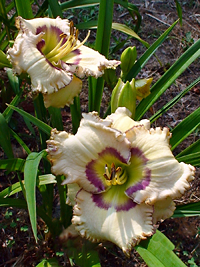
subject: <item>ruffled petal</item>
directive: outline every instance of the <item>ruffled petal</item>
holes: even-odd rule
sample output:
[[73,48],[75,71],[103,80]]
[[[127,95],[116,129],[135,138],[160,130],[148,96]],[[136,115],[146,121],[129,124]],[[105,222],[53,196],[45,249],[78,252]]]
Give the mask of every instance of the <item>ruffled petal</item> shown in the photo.
[[73,103],[74,97],[79,95],[78,94],[80,93],[82,86],[82,81],[76,77],[74,76],[73,75],[73,79],[70,84],[65,87],[54,93],[49,94],[45,94],[43,95],[44,99],[44,104],[47,109],[50,106],[59,108],[63,108],[65,105],[69,105]]
[[175,204],[170,196],[166,198],[161,200],[156,201],[154,204],[153,221],[154,225],[155,224],[159,221],[161,221],[161,222],[166,219],[171,217],[173,215],[175,208],[176,210]]
[[59,17],[55,18],[57,19],[47,18],[36,18],[29,20],[23,19],[22,17],[18,16],[16,19],[16,27],[22,32],[26,31],[27,29],[33,33],[33,34],[37,34],[42,31],[43,28],[47,28],[56,27],[60,29],[63,32],[68,35],[70,34],[70,24],[68,20],[66,19],[62,19]]
[[42,39],[43,33],[37,34],[39,35],[35,35],[30,31],[26,30],[23,34],[18,37],[15,42],[13,47],[8,50],[8,53],[12,64],[15,71],[19,74],[22,72],[26,72],[30,75],[32,84],[32,88],[33,92],[40,92],[49,94],[57,91],[62,88],[66,87],[71,81],[74,76],[70,73],[65,71],[57,68],[52,65],[37,48],[36,46]]
[[52,163],[52,172],[58,175],[64,174],[66,177],[65,183],[76,183],[87,191],[94,193],[105,191],[107,187],[104,176],[105,166],[107,159],[111,162],[117,158],[120,161],[124,163],[128,163],[130,158],[130,144],[123,133],[109,127],[110,123],[109,121],[104,121],[99,118],[96,113],[90,113],[84,115],[77,133],[76,135],[70,135],[65,132],[58,132],[56,129],[52,130],[50,141],[47,141],[47,151],[49,154],[49,158]]
[[112,123],[111,127],[120,131],[125,132],[131,128],[135,126],[142,125],[144,125],[146,129],[150,129],[150,121],[146,119],[144,119],[140,121],[134,121],[134,120],[129,117],[131,117],[131,113],[127,108],[123,107],[118,107],[116,111],[107,117],[106,120],[112,121]]
[[132,148],[136,147],[140,149],[143,153],[147,159],[146,169],[147,167],[151,172],[150,182],[148,186],[143,189],[133,193],[131,197],[133,198],[135,202],[140,203],[144,201],[152,206],[156,201],[167,198],[169,196],[173,199],[182,195],[186,189],[190,187],[189,181],[191,181],[194,177],[195,168],[193,166],[183,163],[179,163],[174,157],[170,149],[169,140],[171,135],[168,128],[160,129],[162,128],[150,129],[149,131],[142,126],[138,126],[133,128],[126,132],[126,136],[132,144]]
[[71,205],[69,206],[74,206],[76,203],[75,199],[78,192],[81,188],[77,185],[79,184],[74,183],[72,184],[68,184],[67,187],[67,197],[66,204]]
[[127,210],[116,211],[116,210],[113,206],[109,207],[100,207],[93,199],[94,195],[91,194],[83,190],[81,190],[78,194],[76,199],[77,203],[74,208],[72,222],[75,226],[76,230],[80,232],[81,236],[86,238],[94,242],[98,242],[102,241],[107,240],[112,242],[118,246],[128,255],[132,247],[139,243],[139,241],[153,234],[152,218],[152,214],[153,208],[145,204],[135,205]]
[[85,76],[92,76],[96,78],[97,78],[103,75],[104,73],[104,69],[111,68],[115,69],[121,62],[120,61],[112,60],[108,60],[102,55],[98,52],[94,50],[83,45],[78,48],[78,49],[80,52],[80,60],[77,66],[76,71],[76,75],[81,78]]

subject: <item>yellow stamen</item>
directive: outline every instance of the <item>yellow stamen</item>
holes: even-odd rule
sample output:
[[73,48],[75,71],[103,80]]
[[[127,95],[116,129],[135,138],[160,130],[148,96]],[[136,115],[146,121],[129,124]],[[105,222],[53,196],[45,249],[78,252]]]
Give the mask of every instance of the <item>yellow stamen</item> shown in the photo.
[[[62,45],[64,38],[67,38],[67,36],[65,33],[61,33],[60,36],[61,40],[59,42],[49,53],[45,55],[48,60],[54,65],[57,65],[58,61],[66,56],[72,51],[77,49],[84,44],[87,40],[90,34],[90,30],[88,33],[85,39],[77,45],[78,39],[78,34],[79,34],[78,30],[75,31],[74,25],[72,21],[70,23],[70,35],[66,41]],[[47,35],[49,35],[48,33]]]
[[105,168],[105,173],[102,175],[104,176],[106,185],[110,186],[113,185],[121,185],[125,183],[127,179],[126,172],[120,167],[118,167],[116,168],[114,163],[112,163],[111,165],[111,169],[110,173],[106,163]]

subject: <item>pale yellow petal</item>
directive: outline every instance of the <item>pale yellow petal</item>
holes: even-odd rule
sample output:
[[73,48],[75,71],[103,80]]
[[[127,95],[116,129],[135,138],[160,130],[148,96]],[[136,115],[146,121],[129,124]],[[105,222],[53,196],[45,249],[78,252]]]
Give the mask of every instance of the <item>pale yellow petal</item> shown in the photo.
[[36,34],[38,29],[42,29],[40,28],[45,27],[49,28],[52,26],[57,27],[66,34],[69,35],[70,33],[70,24],[68,20],[66,19],[62,19],[59,17],[55,18],[57,19],[47,18],[49,17],[43,18],[36,18],[28,20],[25,19],[19,16],[16,19],[16,27],[23,32],[27,29],[33,33]]
[[112,60],[108,60],[102,55],[98,52],[94,50],[83,45],[82,46],[77,49],[79,49],[81,54],[80,56],[80,60],[77,66],[76,73],[77,76],[81,78],[85,76],[92,76],[96,78],[97,78],[103,75],[104,73],[104,69],[108,69],[110,68],[115,69],[120,63],[120,61]]
[[76,199],[77,203],[74,208],[72,222],[80,233],[82,237],[84,237],[94,242],[98,242],[106,240],[112,242],[121,248],[128,256],[132,247],[139,243],[140,239],[145,239],[149,236],[153,234],[152,218],[152,214],[153,208],[145,204],[137,205],[127,211],[116,211],[112,206],[108,209],[100,208],[94,203],[92,199],[92,195],[83,190],[81,190],[78,194]]
[[156,201],[154,204],[153,221],[154,225],[155,224],[159,221],[161,221],[161,222],[166,219],[171,217],[173,214],[176,207],[175,208],[175,203],[173,201],[171,197],[167,197],[161,200]]
[[78,192],[81,188],[77,185],[79,184],[74,183],[72,184],[68,184],[67,187],[67,198],[66,203],[71,206],[74,206],[76,204],[76,200],[75,199]]
[[51,93],[55,92],[64,87],[70,83],[72,79],[72,74],[64,71],[62,69],[58,69],[49,63],[46,59],[36,47],[37,43],[42,40],[42,33],[37,35],[31,34],[33,33],[29,31],[25,31],[24,33],[17,38],[15,42],[13,47],[8,50],[8,53],[12,64],[15,71],[19,74],[23,72],[27,72],[30,76],[32,84],[32,91],[34,92]]
[[44,104],[46,108],[50,107],[50,106],[59,108],[63,108],[65,105],[69,105],[73,103],[74,97],[79,95],[78,94],[80,93],[82,86],[82,81],[76,77],[74,75],[73,78],[70,84],[56,92],[49,94],[45,94],[43,95],[44,99]]
[[[94,185],[97,178],[99,183],[104,183],[103,181],[105,180],[103,175],[106,162],[102,159],[103,169],[101,175],[95,175],[95,177],[89,177],[85,170],[88,164],[98,159],[99,159],[99,154],[112,148],[123,158],[125,162],[128,162],[130,157],[130,144],[123,133],[109,127],[110,123],[109,121],[104,121],[99,118],[96,113],[90,113],[84,115],[77,133],[75,135],[70,135],[65,132],[59,132],[54,129],[51,134],[51,138],[47,143],[47,150],[49,154],[49,158],[52,163],[52,172],[58,175],[65,175],[66,177],[65,183],[78,183],[82,187],[89,191],[98,192],[102,186],[97,187]],[[93,180],[88,180],[90,178]],[[91,182],[94,181],[94,184]]]
[[136,147],[140,149],[143,153],[147,159],[146,169],[147,168],[150,170],[151,174],[150,182],[148,186],[143,190],[138,191],[133,194],[133,198],[135,202],[140,203],[144,201],[152,206],[156,201],[169,197],[173,199],[182,195],[190,186],[189,182],[194,178],[195,167],[183,163],[179,163],[174,157],[170,149],[169,139],[171,135],[168,128],[163,129],[159,128],[147,130],[144,126],[139,126],[133,128],[126,133],[128,139],[132,142],[132,147]]
[[108,120],[112,121],[112,128],[125,132],[131,128],[135,126],[142,125],[144,125],[146,129],[149,129],[150,127],[150,121],[146,119],[144,119],[140,121],[135,121],[129,117],[131,117],[131,112],[127,109],[124,107],[119,107],[115,112],[108,116],[107,116],[106,120]]

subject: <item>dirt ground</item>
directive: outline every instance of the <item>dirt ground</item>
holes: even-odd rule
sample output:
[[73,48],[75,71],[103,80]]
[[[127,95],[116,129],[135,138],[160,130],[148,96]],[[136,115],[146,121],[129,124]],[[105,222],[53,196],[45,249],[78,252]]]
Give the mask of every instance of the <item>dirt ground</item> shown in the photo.
[[[65,252],[57,240],[53,243],[51,239],[43,239],[44,235],[42,231],[44,224],[42,220],[38,217],[38,231],[42,238],[35,244],[30,227],[27,211],[9,208],[11,209],[2,209],[0,216],[0,267],[23,266],[36,266],[42,258],[49,257],[56,257],[62,266],[69,266],[67,257]],[[178,1],[181,4],[183,13],[183,23],[182,28],[179,23],[156,53],[162,64],[162,66],[155,57],[152,57],[137,77],[139,78],[153,77],[153,82],[159,79],[167,68],[173,64],[187,48],[197,40],[200,36],[200,2],[191,0],[185,1]],[[191,267],[200,266],[200,217],[190,217],[188,218],[171,218],[166,220],[160,224],[158,229],[166,235],[175,245],[175,253],[184,261],[186,265]],[[137,5],[142,16],[142,24],[139,32],[139,36],[151,45],[178,17],[175,5],[175,1],[171,0],[167,1],[146,1],[138,0],[131,3]],[[175,127],[179,122],[193,111],[200,106],[200,83],[188,93],[171,109],[164,115],[156,121],[153,126],[167,126],[171,128]],[[105,246],[108,244],[101,244],[98,249],[101,261],[102,267],[118,267],[122,266],[131,267],[143,267],[147,266],[138,254],[134,250],[129,260],[125,257],[119,248],[115,247]],[[200,76],[200,63],[198,58],[176,81],[162,96],[153,107],[154,113],[189,85],[193,81]],[[195,180],[191,184],[191,188],[183,198],[177,200],[177,205],[185,203],[200,201],[200,171],[197,167]],[[120,8],[116,4],[114,14],[114,22],[128,23],[131,26],[130,16],[126,10]],[[175,155],[199,138],[199,129],[173,151]],[[131,38],[126,46],[136,46],[139,57],[145,50],[141,43]],[[103,96],[102,108],[104,111],[109,101],[110,91],[106,87]],[[0,188],[4,188],[5,184],[10,184],[11,180],[4,172],[0,172],[1,177]],[[81,97],[82,111],[86,112],[87,102],[87,95],[85,90],[82,90]],[[62,112],[65,125],[70,122],[69,108],[65,108]],[[122,41],[126,39],[126,35],[113,31],[114,36]],[[32,104],[25,106],[26,111],[33,112]],[[149,111],[144,117],[148,118],[152,115]],[[57,195],[54,203],[58,203]],[[112,38],[112,42],[116,41]],[[3,158],[2,152],[0,155]]]

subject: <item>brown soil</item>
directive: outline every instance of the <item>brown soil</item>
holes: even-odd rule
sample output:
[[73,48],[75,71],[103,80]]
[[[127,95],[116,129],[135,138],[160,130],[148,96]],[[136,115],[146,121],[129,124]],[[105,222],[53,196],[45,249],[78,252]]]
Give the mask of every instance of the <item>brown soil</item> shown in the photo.
[[[44,257],[56,257],[62,266],[70,266],[66,252],[59,243],[58,240],[54,241],[44,234],[44,222],[38,217],[38,231],[41,237],[36,245],[31,230],[28,215],[26,211],[12,208],[6,209],[1,208],[0,223],[0,267],[23,266],[36,266]],[[182,6],[183,16],[183,23],[182,27],[178,24],[170,35],[156,53],[162,65],[158,62],[156,58],[152,57],[138,76],[138,78],[153,77],[154,82],[161,77],[165,69],[172,65],[187,48],[200,37],[200,5],[199,1],[191,1],[179,1]],[[165,234],[175,245],[175,253],[184,261],[187,266],[200,266],[200,242],[199,238],[200,232],[200,217],[190,217],[188,218],[170,218],[159,224],[159,230]],[[136,1],[129,1],[137,5],[142,16],[142,24],[139,33],[140,37],[151,44],[178,18],[174,1],[144,1],[138,0]],[[167,126],[173,128],[184,118],[197,108],[200,103],[200,85],[197,85],[188,93],[171,109],[154,123],[154,126]],[[125,257],[119,248],[111,246],[107,244],[101,244],[98,249],[101,261],[103,267],[125,266],[130,267],[147,266],[138,254],[134,251],[129,259]],[[152,109],[156,111],[160,108],[186,87],[200,75],[200,64],[197,59],[176,81],[156,103]],[[200,170],[197,168],[195,180],[191,183],[191,188],[184,197],[177,201],[177,205],[185,203],[200,201]],[[123,23],[129,22],[130,17],[126,10],[119,9],[116,4],[114,15],[114,21]],[[199,138],[199,129],[173,151],[175,155]],[[1,179],[0,188],[4,188],[13,182],[14,174],[7,175],[4,171],[0,171]],[[141,43],[133,39],[130,39],[127,46],[136,46],[139,57],[145,50]],[[64,124],[66,129],[69,127],[70,117],[69,109],[65,108],[62,112]],[[87,112],[87,92],[83,89],[81,96],[82,111]],[[106,87],[103,96],[102,109],[105,110],[109,101],[110,91]],[[30,142],[30,148],[32,141],[35,145],[35,140],[30,139],[30,134],[24,126],[21,130]],[[31,99],[29,104],[23,103],[25,111],[33,112]],[[113,31],[116,37],[122,40],[126,39],[126,35]],[[17,150],[18,146],[14,145],[18,157],[24,157],[23,151]],[[188,260],[195,260],[196,265],[189,264]],[[144,116],[148,118],[152,115],[150,111]],[[18,121],[20,117],[16,117],[17,123],[23,124],[23,121]],[[57,203],[58,196],[55,196],[55,203]],[[0,158],[4,157],[1,150]]]

